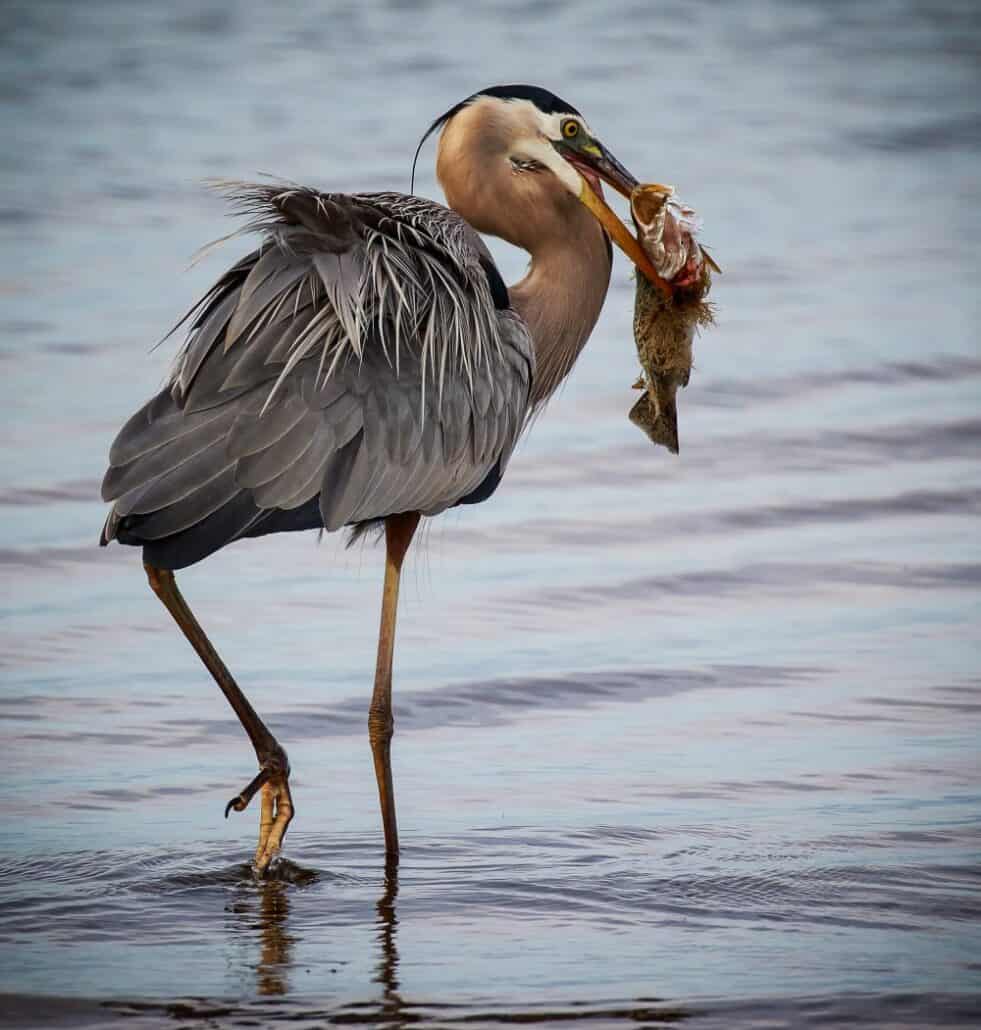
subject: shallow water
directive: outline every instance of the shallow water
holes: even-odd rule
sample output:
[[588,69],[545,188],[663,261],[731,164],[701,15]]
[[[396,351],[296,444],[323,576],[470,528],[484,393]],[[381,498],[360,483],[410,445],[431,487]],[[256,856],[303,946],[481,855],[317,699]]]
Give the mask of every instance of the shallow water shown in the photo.
[[[978,242],[981,21],[973,4],[801,4],[621,6],[503,4],[478,12],[419,5],[95,4],[8,4],[0,15],[0,95],[7,146],[0,158],[0,391],[3,785],[0,789],[0,1020],[10,1025],[589,1025],[927,1026],[971,1023],[981,1004],[978,589],[981,585]],[[366,726],[380,587],[380,555],[305,533],[236,545],[182,576],[185,594],[290,754],[298,813],[276,881],[257,885],[247,870],[256,812],[221,820],[222,805],[255,772],[248,743],[143,581],[135,551],[94,547],[103,515],[97,488],[114,430],[161,381],[173,346],[148,348],[237,252],[234,245],[185,272],[188,257],[229,225],[199,180],[267,171],[333,189],[406,188],[414,143],[432,117],[483,84],[531,79],[569,98],[630,169],[684,187],[726,272],[714,289],[720,324],[697,342],[694,379],[681,398],[681,457],[654,450],[627,420],[634,370],[629,269],[619,260],[605,313],[574,375],[522,446],[492,502],[434,520],[407,566],[397,659],[395,768],[404,856],[398,881],[385,879]],[[420,161],[420,191],[436,197],[431,146]],[[507,279],[519,277],[524,257],[496,245]]]

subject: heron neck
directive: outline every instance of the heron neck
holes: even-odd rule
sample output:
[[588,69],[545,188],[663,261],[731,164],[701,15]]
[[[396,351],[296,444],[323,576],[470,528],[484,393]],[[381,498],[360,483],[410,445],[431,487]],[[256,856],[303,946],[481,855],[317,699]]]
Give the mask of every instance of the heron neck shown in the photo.
[[531,401],[534,408],[547,401],[571,370],[597,321],[609,286],[611,267],[609,251],[602,229],[583,207],[582,214],[564,234],[544,240],[531,254],[531,262],[527,275],[509,289],[511,305],[523,318],[531,334],[536,354],[536,369]]

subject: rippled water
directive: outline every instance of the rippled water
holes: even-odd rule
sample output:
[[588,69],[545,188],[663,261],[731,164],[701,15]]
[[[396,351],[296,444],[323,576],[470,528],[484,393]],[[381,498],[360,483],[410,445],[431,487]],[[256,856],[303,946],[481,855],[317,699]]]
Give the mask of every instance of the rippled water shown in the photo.
[[[981,240],[981,20],[973,3],[678,5],[513,4],[453,9],[433,5],[32,3],[0,10],[0,89],[6,145],[0,155],[0,392],[3,785],[0,789],[0,1020],[10,1025],[495,1025],[499,1023],[908,1026],[972,1023],[981,1004],[978,592],[981,583],[978,245]],[[626,418],[634,373],[629,269],[619,261],[604,316],[571,381],[523,445],[493,501],[434,520],[408,563],[397,658],[395,767],[404,855],[399,881],[385,880],[366,726],[380,588],[380,555],[302,533],[233,546],[181,578],[189,600],[292,758],[298,812],[277,881],[256,885],[247,870],[256,812],[221,820],[222,805],[255,771],[250,749],[211,683],[144,584],[136,551],[94,546],[104,512],[96,492],[115,428],[161,382],[172,347],[148,348],[235,253],[235,246],[184,272],[190,254],[229,226],[201,179],[270,172],[334,189],[405,188],[414,144],[428,121],[477,87],[530,79],[568,96],[630,169],[684,187],[726,272],[715,286],[720,325],[698,341],[694,379],[681,398],[681,458],[653,450]],[[521,274],[523,256],[495,247],[509,279]],[[428,149],[420,189],[437,196]]]

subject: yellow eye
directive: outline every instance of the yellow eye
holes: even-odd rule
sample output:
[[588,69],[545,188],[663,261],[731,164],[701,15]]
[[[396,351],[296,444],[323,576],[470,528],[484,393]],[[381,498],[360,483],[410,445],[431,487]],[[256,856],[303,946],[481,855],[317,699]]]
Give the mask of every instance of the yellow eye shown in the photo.
[[567,119],[562,123],[561,130],[562,134],[565,139],[573,139],[578,136],[580,129],[579,123],[572,119]]

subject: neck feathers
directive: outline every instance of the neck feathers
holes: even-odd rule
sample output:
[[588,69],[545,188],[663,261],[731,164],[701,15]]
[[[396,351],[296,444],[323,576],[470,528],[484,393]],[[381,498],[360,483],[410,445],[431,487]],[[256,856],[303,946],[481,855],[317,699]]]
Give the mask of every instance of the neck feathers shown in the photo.
[[571,370],[597,321],[608,289],[611,270],[611,255],[601,227],[587,210],[576,203],[578,209],[570,220],[568,235],[532,252],[532,261],[527,275],[510,289],[512,305],[526,322],[533,338],[536,357],[536,370],[531,404],[537,408],[547,401]]
[[553,173],[545,169],[521,170],[522,139],[534,139],[539,130],[530,110],[504,105],[490,97],[481,97],[454,115],[443,130],[437,152],[437,175],[450,205],[478,231],[497,236],[529,252],[532,264],[525,278],[509,289],[513,308],[524,318],[532,335],[536,354],[536,372],[532,404],[539,407],[555,390],[573,366],[597,320],[608,288],[611,268],[609,245],[597,220]]

